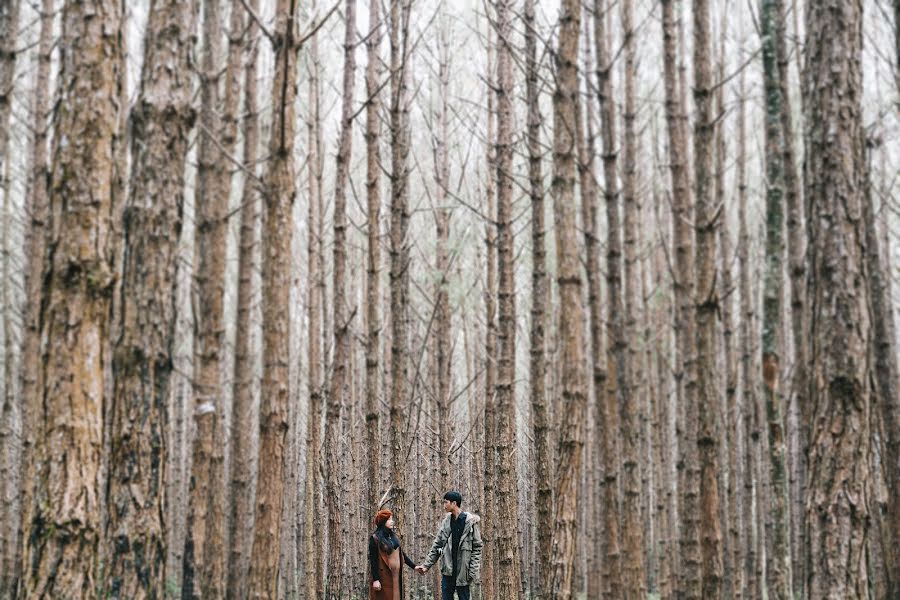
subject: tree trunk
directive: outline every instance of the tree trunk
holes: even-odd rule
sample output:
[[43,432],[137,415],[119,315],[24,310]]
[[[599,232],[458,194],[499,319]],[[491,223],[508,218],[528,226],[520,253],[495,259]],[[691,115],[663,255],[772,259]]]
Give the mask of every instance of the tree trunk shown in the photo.
[[2,299],[3,337],[3,395],[0,399],[0,558],[0,596],[13,596],[18,579],[17,554],[20,505],[17,500],[20,456],[17,435],[21,429],[17,424],[21,419],[20,408],[15,397],[14,347],[13,334],[13,304],[11,258],[13,241],[11,233],[12,207],[10,172],[10,123],[18,38],[20,0],[1,0],[0,5],[0,191],[3,195],[2,258],[3,295]]
[[624,156],[623,187],[624,291],[623,332],[626,345],[625,367],[626,375],[622,406],[622,462],[624,499],[623,566],[624,598],[644,600],[645,594],[644,542],[641,518],[641,480],[640,457],[642,442],[641,427],[643,419],[643,394],[639,393],[639,385],[644,379],[638,347],[637,311],[640,295],[640,267],[638,263],[637,230],[640,211],[640,200],[637,196],[637,144],[635,127],[636,113],[635,99],[636,53],[633,24],[633,0],[623,0],[621,16],[625,50],[624,105],[623,119],[624,129]]
[[350,314],[346,280],[347,260],[347,238],[346,187],[348,183],[352,144],[352,123],[355,64],[356,17],[354,0],[346,0],[342,110],[340,136],[336,164],[336,178],[334,208],[333,283],[333,361],[325,424],[325,486],[328,539],[326,598],[333,599],[342,597],[345,587],[342,558],[346,553],[341,534],[342,520],[349,517],[340,507],[339,457],[342,453],[339,447],[341,432],[341,409],[349,398],[345,395],[350,384],[349,364],[350,342],[350,322],[354,316]]
[[195,384],[194,415],[195,429],[191,452],[192,458],[182,592],[184,598],[223,597],[225,592],[227,514],[224,484],[224,453],[222,448],[224,408],[224,390],[221,379],[225,336],[224,309],[224,281],[227,238],[226,219],[231,174],[226,168],[228,151],[222,145],[225,132],[219,112],[219,62],[222,51],[219,1],[203,0],[203,46],[197,177],[195,200],[197,215],[194,280],[197,292],[195,320],[194,376]]
[[306,596],[307,600],[321,600],[324,590],[322,559],[323,554],[319,546],[321,540],[316,528],[309,525],[314,522],[321,506],[321,450],[322,396],[324,384],[322,374],[325,361],[323,350],[325,311],[324,303],[325,281],[323,250],[322,167],[319,76],[320,70],[318,47],[318,36],[314,33],[309,41],[308,64],[309,89],[308,106],[308,207],[309,223],[308,254],[308,388],[309,400],[307,417],[305,507]]
[[[546,387],[547,372],[545,331],[547,327],[547,312],[549,300],[549,290],[547,270],[544,188],[542,167],[541,128],[542,119],[539,102],[539,78],[537,56],[537,38],[534,0],[525,0],[524,11],[526,75],[527,133],[529,194],[531,203],[532,285],[531,300],[530,365],[529,371],[532,418],[532,431],[534,439],[534,475],[536,483],[537,531],[536,548],[549,548],[552,529],[539,525],[551,522],[552,499],[550,425]],[[548,594],[547,578],[541,569],[534,569],[531,588],[536,600],[545,600]]]
[[778,600],[789,600],[792,596],[792,582],[790,552],[790,521],[788,498],[786,448],[784,430],[785,414],[781,389],[781,357],[784,351],[782,298],[783,292],[784,234],[783,230],[784,212],[783,200],[784,194],[783,143],[784,133],[781,128],[782,101],[775,47],[775,21],[782,19],[773,0],[763,0],[761,15],[763,73],[765,94],[766,184],[766,249],[762,340],[763,364],[762,380],[766,401],[773,526],[772,553],[767,560],[768,589]]
[[367,328],[366,351],[366,429],[368,452],[367,474],[368,486],[368,505],[373,512],[382,492],[379,488],[381,480],[380,453],[375,450],[380,447],[379,412],[380,391],[379,384],[381,330],[382,325],[379,307],[381,299],[381,249],[380,245],[381,193],[380,185],[381,159],[379,140],[381,133],[381,100],[379,87],[382,73],[380,50],[382,34],[381,10],[381,0],[369,0],[369,34],[366,41],[367,52],[366,91],[367,96],[365,137],[367,161],[366,187],[367,209],[367,260],[366,317]]
[[578,251],[574,190],[576,170],[576,149],[578,81],[577,68],[581,14],[581,4],[576,0],[561,0],[561,9],[557,64],[556,90],[553,98],[554,120],[554,172],[552,188],[558,257],[558,280],[560,298],[559,317],[562,375],[561,379],[562,415],[558,445],[558,467],[554,493],[556,510],[553,526],[550,586],[552,600],[569,600],[573,594],[573,583],[579,483],[584,442],[587,398],[584,366],[584,312]]
[[190,53],[195,30],[194,12],[189,4],[172,0],[156,0],[150,8],[140,93],[131,117],[134,162],[128,202],[124,212],[124,260],[121,291],[122,323],[113,354],[114,392],[110,409],[111,445],[109,463],[107,550],[110,562],[107,593],[116,598],[153,598],[165,594],[166,535],[163,518],[167,511],[165,492],[167,453],[167,405],[173,368],[172,351],[175,345],[176,269],[178,241],[182,223],[185,160],[194,119],[191,85],[178,74],[189,72]]
[[46,340],[41,355],[40,409],[36,416],[34,490],[24,562],[29,567],[24,594],[28,597],[94,595],[100,584],[98,577],[104,484],[101,453],[104,444],[103,407],[109,404],[105,383],[107,358],[103,353],[108,336],[114,274],[111,262],[110,217],[113,200],[115,142],[119,121],[117,106],[121,48],[119,38],[108,33],[118,31],[121,24],[120,3],[111,0],[66,4],[63,15],[62,101],[58,107],[56,140],[70,140],[69,144],[57,143],[49,198],[53,225],[41,286],[41,340]]
[[[892,598],[900,594],[900,552],[897,547],[900,543],[900,396],[900,378],[896,356],[896,333],[890,287],[889,242],[881,245],[871,190],[867,186],[864,213],[866,231],[867,259],[874,336],[872,340],[877,400],[881,409],[883,454],[882,463],[887,486],[887,499],[886,514],[879,525],[887,531],[874,543],[880,545],[883,554],[887,583],[887,597]],[[879,218],[887,219],[890,214],[886,213]]]
[[[618,489],[618,464],[617,442],[619,435],[619,395],[624,393],[624,341],[621,286],[621,237],[618,206],[619,188],[617,177],[617,149],[615,103],[613,97],[612,68],[606,24],[607,4],[599,0],[595,4],[594,27],[597,61],[597,93],[602,127],[602,155],[605,187],[604,191],[607,214],[607,242],[606,271],[608,300],[607,341],[604,362],[602,336],[603,318],[601,304],[597,206],[582,209],[585,233],[586,268],[591,325],[591,337],[594,395],[602,432],[603,504],[607,578],[607,593],[612,599],[622,596],[622,580],[619,538],[620,517]],[[582,184],[583,200],[588,197]]]
[[499,355],[496,386],[497,436],[496,451],[497,455],[496,522],[495,536],[498,561],[498,598],[511,599],[521,596],[520,559],[517,531],[518,495],[516,461],[517,453],[515,379],[516,326],[513,213],[513,103],[514,85],[512,67],[512,48],[509,41],[512,31],[510,0],[501,0],[496,4],[497,56],[497,136],[495,145],[497,190],[498,327]]
[[[245,104],[243,122],[243,167],[249,171],[245,176],[241,202],[241,223],[239,237],[239,251],[237,310],[231,431],[231,491],[230,540],[228,578],[228,597],[233,600],[244,598],[247,593],[247,578],[253,535],[254,462],[253,458],[254,428],[257,420],[254,412],[255,364],[252,341],[253,333],[253,304],[255,296],[254,272],[257,267],[257,230],[259,218],[259,191],[257,182],[251,176],[257,173],[256,165],[259,152],[259,104],[257,90],[259,28],[251,16],[247,25],[247,52],[244,79]],[[254,12],[258,11],[260,0],[251,0],[250,7]],[[239,0],[232,5],[232,11],[244,11]]]
[[872,408],[869,285],[866,258],[868,251],[861,214],[865,209],[866,170],[864,157],[861,97],[862,8],[858,2],[830,4],[809,4],[806,16],[807,41],[803,88],[806,130],[805,195],[807,201],[810,269],[808,293],[811,301],[810,338],[811,342],[809,472],[806,520],[809,568],[807,577],[809,598],[860,600],[869,596],[865,551],[869,527],[870,478],[870,421]]
[[409,0],[392,0],[389,13],[390,37],[390,76],[391,202],[390,237],[390,297],[391,351],[390,374],[391,389],[389,425],[391,442],[391,484],[393,499],[392,506],[398,534],[402,534],[406,526],[404,521],[406,505],[405,449],[407,441],[404,437],[407,417],[409,339],[408,312],[409,281],[408,277],[409,251],[407,236],[409,218],[408,197],[408,118],[407,95],[408,71],[406,61],[408,57],[408,26]]
[[716,322],[719,306],[716,284],[716,241],[719,216],[716,199],[712,198],[713,166],[714,119],[712,112],[712,94],[711,25],[708,0],[693,0],[694,60],[694,101],[696,109],[694,136],[696,254],[695,258],[696,290],[697,397],[696,402],[697,428],[697,443],[701,470],[700,493],[700,515],[703,526],[701,537],[703,573],[702,598],[717,598],[721,595],[723,571],[722,538],[719,505],[718,447],[719,443],[719,397],[716,378],[717,369]]
[[293,226],[292,211],[295,195],[293,164],[294,134],[294,110],[296,87],[296,0],[279,0],[276,7],[275,48],[275,74],[272,86],[273,123],[270,130],[268,171],[265,176],[263,199],[266,207],[265,228],[262,244],[263,375],[261,389],[259,462],[254,532],[249,573],[249,598],[274,598],[277,594],[278,571],[283,506],[285,493],[285,441],[289,426],[288,418],[290,325],[289,320],[291,271],[291,250]]

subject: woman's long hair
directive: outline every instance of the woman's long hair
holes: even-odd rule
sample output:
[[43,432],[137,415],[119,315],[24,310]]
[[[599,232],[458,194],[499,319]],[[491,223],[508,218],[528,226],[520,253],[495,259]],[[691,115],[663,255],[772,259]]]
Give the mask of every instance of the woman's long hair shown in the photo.
[[378,526],[373,534],[380,550],[385,553],[390,554],[400,546],[399,540],[392,529],[387,528],[384,524]]

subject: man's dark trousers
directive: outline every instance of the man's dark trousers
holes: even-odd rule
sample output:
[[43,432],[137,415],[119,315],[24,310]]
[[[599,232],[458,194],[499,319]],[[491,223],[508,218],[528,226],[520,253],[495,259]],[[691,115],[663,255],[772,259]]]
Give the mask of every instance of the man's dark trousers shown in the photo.
[[470,586],[455,586],[455,577],[442,575],[442,596],[443,600],[454,600],[454,590],[458,596],[458,600],[470,600]]

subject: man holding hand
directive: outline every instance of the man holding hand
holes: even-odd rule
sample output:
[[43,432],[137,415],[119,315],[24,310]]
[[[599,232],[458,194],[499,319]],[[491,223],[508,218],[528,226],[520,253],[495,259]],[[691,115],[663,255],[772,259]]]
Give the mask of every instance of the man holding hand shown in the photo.
[[423,565],[416,566],[416,571],[422,575],[440,559],[442,579],[442,600],[452,600],[455,592],[460,600],[470,600],[470,585],[480,581],[481,558],[483,545],[479,525],[480,517],[474,514],[461,512],[462,495],[456,491],[449,491],[443,496],[443,509],[448,513],[442,522],[431,548]]

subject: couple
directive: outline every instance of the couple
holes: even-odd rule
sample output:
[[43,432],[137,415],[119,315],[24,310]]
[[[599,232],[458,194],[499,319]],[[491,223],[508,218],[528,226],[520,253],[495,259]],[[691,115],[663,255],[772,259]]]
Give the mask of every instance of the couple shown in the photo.
[[443,498],[443,507],[447,514],[440,527],[424,564],[416,566],[400,547],[400,543],[394,532],[394,522],[390,510],[380,510],[375,517],[376,529],[369,540],[369,558],[371,566],[372,580],[369,592],[369,600],[402,600],[402,562],[422,575],[440,559],[442,579],[442,600],[453,600],[455,591],[459,600],[470,600],[470,585],[480,581],[481,556],[483,544],[478,524],[480,517],[461,511],[462,497],[458,491],[448,491]]

